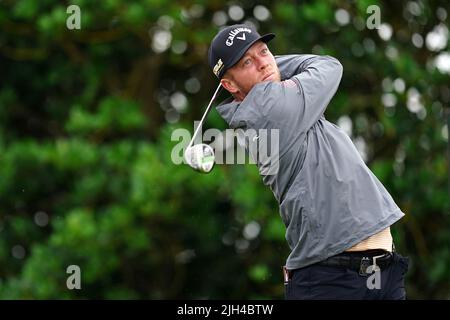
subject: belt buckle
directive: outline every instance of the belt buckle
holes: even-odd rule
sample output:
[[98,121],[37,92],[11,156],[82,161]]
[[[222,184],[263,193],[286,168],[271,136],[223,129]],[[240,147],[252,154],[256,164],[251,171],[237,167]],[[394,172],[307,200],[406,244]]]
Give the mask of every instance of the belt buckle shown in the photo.
[[377,259],[379,259],[379,261],[385,261],[386,263],[386,260],[381,260],[385,258],[389,259],[391,257],[391,253],[387,252],[389,253],[382,254],[384,255],[375,256],[372,258],[373,260],[374,269],[378,267],[379,270],[380,266],[378,265],[377,264]]
[[371,259],[367,257],[363,257],[361,260],[359,271],[359,275],[364,276],[368,275],[367,274],[367,269],[370,265],[371,264],[370,260]]

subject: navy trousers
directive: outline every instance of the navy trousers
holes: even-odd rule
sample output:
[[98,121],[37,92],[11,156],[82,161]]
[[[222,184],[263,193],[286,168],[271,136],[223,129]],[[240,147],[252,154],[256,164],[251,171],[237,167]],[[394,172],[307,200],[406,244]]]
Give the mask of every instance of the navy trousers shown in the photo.
[[[314,300],[318,299],[331,300],[343,299],[348,300],[375,300],[379,299],[394,300],[402,300],[406,299],[405,285],[405,275],[408,270],[409,258],[402,256],[394,251],[392,254],[392,261],[387,267],[371,273],[363,274],[353,268],[315,264],[302,268],[290,271],[290,278],[285,280],[285,298],[289,300],[294,299],[299,299]],[[378,272],[377,276],[374,272]]]

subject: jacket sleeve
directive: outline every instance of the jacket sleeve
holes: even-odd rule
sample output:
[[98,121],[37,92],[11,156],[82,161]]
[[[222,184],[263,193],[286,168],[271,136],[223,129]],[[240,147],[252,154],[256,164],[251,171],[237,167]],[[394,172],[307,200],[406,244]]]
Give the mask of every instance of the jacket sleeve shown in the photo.
[[[343,70],[342,66],[337,59],[329,56],[303,55],[291,55],[285,56],[275,57],[279,67],[281,76],[285,80],[280,83],[269,83],[259,84],[263,90],[258,103],[263,105],[265,115],[273,119],[279,123],[285,123],[286,119],[295,119],[295,129],[303,131],[307,131],[319,120],[336,91],[340,82]],[[264,102],[264,97],[272,97]],[[287,121],[291,124],[292,120]]]
[[284,55],[274,56],[279,69],[281,77],[281,80],[289,79],[295,75],[301,73],[305,68],[309,59],[310,59],[316,56],[312,55],[296,55]]

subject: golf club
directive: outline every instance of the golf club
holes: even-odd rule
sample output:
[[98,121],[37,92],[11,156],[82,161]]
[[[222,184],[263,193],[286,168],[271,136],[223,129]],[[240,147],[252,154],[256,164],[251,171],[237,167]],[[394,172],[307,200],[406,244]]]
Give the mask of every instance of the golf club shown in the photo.
[[195,137],[196,137],[202,126],[204,121],[210,110],[212,103],[216,97],[221,87],[221,84],[219,84],[208,105],[205,112],[202,117],[199,124],[194,133],[192,138],[185,151],[184,157],[188,165],[193,168],[193,169],[202,173],[209,173],[212,169],[215,162],[215,158],[213,148],[209,145],[201,143],[202,144],[193,145]]

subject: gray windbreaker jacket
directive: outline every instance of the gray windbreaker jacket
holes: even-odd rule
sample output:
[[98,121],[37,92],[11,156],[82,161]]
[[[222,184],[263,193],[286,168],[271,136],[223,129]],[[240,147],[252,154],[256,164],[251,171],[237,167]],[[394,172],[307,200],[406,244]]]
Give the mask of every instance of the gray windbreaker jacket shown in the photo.
[[[323,113],[338,87],[342,74],[342,65],[334,58],[327,56],[303,55],[276,56],[283,82],[263,82],[255,85],[243,101],[236,101],[231,98],[220,104],[216,109],[231,128],[243,131],[278,130],[277,156],[270,159],[276,163],[277,170],[263,170],[267,165],[267,161],[256,160],[264,183],[270,187],[279,203],[281,216],[286,228],[286,239],[291,250],[286,262],[287,269],[294,269],[307,266],[339,253],[393,224],[404,215],[385,188],[365,164],[351,140],[343,130],[326,120]],[[258,143],[258,137],[246,140],[237,138],[241,146],[249,150],[252,142]]]

